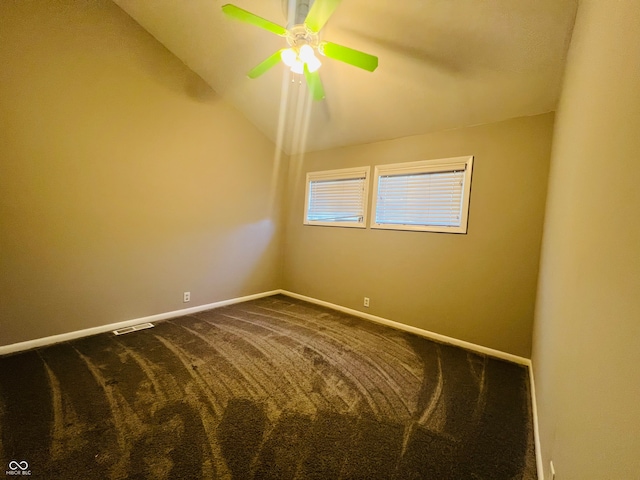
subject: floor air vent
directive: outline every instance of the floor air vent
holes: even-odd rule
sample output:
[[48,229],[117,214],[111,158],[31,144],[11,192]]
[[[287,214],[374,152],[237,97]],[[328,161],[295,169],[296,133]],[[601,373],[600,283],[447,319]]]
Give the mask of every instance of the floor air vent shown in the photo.
[[121,335],[125,334],[144,329],[146,329],[154,327],[155,326],[151,323],[145,323],[137,325],[123,328],[115,330],[112,332],[116,335]]

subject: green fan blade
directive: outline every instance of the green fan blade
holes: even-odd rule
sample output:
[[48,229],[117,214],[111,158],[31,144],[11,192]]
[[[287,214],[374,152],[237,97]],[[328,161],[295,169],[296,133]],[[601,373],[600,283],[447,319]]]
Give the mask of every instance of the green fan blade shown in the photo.
[[304,22],[307,27],[314,32],[318,33],[326,23],[335,10],[341,2],[341,0],[315,0]]
[[287,31],[285,28],[238,7],[231,4],[227,4],[222,7],[223,12],[230,17],[244,22],[249,23],[264,29],[281,36],[287,36]]
[[378,67],[378,57],[340,45],[330,42],[321,42],[319,49],[320,53],[330,58],[338,60],[366,70],[372,72]]
[[247,76],[252,79],[254,79],[260,76],[273,67],[280,61],[281,57],[280,57],[282,49],[276,52],[258,65],[248,72]]
[[311,93],[314,100],[321,100],[325,97],[325,93],[318,71],[310,72],[305,62],[304,69],[304,73],[308,87]]

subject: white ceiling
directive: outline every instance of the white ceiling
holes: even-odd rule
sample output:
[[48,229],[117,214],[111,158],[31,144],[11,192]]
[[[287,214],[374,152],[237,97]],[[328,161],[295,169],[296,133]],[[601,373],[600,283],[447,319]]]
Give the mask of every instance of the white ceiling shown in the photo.
[[340,146],[365,143],[555,111],[578,0],[344,0],[320,33],[322,38],[379,56],[379,68],[372,73],[324,57],[320,72],[326,93],[325,100],[314,102],[308,99],[305,84],[280,64],[254,81],[246,78],[246,72],[286,44],[285,39],[254,26],[229,19],[221,12],[221,6],[229,2],[286,27],[285,5],[278,0],[113,0],[127,13],[209,84],[215,91],[233,104],[257,127],[287,152],[320,150]]

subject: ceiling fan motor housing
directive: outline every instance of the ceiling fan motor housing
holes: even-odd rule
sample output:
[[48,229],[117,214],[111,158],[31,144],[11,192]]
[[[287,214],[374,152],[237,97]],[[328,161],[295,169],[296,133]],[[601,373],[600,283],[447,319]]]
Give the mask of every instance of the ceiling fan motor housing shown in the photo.
[[298,49],[304,45],[309,45],[314,48],[317,48],[318,44],[318,34],[310,30],[303,24],[297,24],[288,30],[287,39],[288,44],[293,48]]

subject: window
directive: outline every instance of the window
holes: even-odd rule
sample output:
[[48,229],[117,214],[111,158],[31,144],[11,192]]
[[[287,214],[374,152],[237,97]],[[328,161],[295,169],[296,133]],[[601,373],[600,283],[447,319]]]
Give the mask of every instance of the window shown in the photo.
[[473,157],[457,157],[455,158],[376,166],[374,177],[374,206],[375,218],[372,223],[372,228],[457,233],[466,233]]
[[369,177],[370,173],[370,167],[355,168],[307,173],[306,184],[306,200],[304,216],[304,224],[311,225],[336,226],[365,228],[366,222]]

